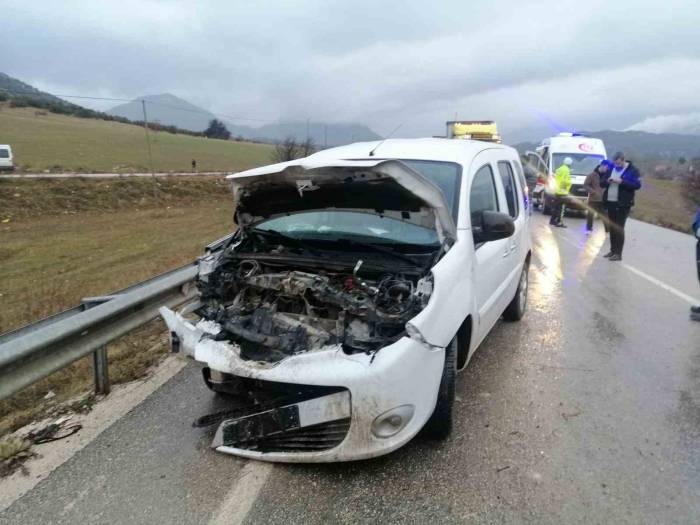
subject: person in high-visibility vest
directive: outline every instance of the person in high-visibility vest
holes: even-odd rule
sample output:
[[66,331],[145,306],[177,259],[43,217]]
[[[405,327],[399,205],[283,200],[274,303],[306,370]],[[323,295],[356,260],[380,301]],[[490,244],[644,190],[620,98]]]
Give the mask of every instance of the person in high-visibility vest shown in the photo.
[[571,178],[571,171],[570,167],[573,163],[572,157],[566,157],[560,167],[555,171],[554,178],[555,186],[554,190],[555,194],[555,201],[550,220],[550,225],[566,228],[563,219],[565,211],[565,203],[568,197],[572,185]]

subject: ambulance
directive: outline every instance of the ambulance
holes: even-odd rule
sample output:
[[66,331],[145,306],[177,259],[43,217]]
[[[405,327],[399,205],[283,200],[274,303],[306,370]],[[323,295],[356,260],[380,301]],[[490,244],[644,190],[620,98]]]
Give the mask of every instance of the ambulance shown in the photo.
[[545,138],[535,150],[526,152],[528,170],[534,170],[537,174],[537,183],[532,193],[533,206],[540,206],[544,214],[549,214],[552,208],[555,188],[554,173],[563,163],[566,157],[570,157],[573,161],[571,167],[572,185],[570,193],[572,207],[584,210],[587,199],[587,193],[583,186],[586,176],[607,157],[606,149],[602,140],[577,133],[564,132],[552,137]]

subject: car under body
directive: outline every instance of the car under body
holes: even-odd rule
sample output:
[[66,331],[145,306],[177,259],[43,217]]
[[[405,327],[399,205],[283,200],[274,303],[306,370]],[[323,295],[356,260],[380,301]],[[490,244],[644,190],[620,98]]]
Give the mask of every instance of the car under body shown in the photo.
[[[433,307],[439,300],[433,271],[453,244],[456,229],[442,193],[434,184],[402,162],[394,160],[312,162],[312,158],[257,169],[232,176],[238,232],[215,245],[198,263],[199,301],[180,312],[160,310],[173,337],[173,348],[204,364],[203,375],[208,387],[232,397],[231,409],[202,417],[197,424],[218,426],[212,446],[222,452],[272,461],[302,462],[355,460],[387,453],[405,444],[425,425],[435,408],[445,357],[445,344],[432,344],[424,328],[435,330],[445,309]],[[336,223],[343,232],[328,235],[326,223]],[[267,225],[284,225],[285,233]]]

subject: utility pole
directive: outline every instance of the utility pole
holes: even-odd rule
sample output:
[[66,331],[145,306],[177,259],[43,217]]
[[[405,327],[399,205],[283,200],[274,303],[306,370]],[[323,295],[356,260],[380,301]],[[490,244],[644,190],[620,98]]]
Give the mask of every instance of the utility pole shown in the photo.
[[306,138],[307,144],[309,141],[310,136],[309,132],[309,128],[310,120],[308,117],[306,120]]
[[327,149],[327,126],[328,125],[324,124],[324,149]]
[[142,98],[142,106],[144,121],[144,126],[145,130],[148,153],[150,166],[152,175],[153,185],[153,193],[154,199],[158,199],[157,188],[157,182],[153,162],[152,155],[149,132],[147,115],[146,106],[146,102]]

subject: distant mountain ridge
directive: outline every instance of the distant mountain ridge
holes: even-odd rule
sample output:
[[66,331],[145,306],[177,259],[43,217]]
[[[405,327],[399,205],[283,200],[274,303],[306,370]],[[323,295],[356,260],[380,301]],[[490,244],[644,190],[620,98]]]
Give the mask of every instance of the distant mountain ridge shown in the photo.
[[213,114],[186,101],[174,95],[166,93],[162,94],[139,97],[130,102],[116,106],[107,111],[108,114],[126,118],[133,121],[140,121],[144,120],[142,100],[146,102],[147,117],[150,122],[159,123],[165,125],[174,125],[181,128],[199,132],[203,131],[207,128],[209,121],[217,117]]
[[[608,155],[612,155],[617,151],[623,151],[629,158],[660,158],[674,160],[683,157],[688,159],[700,156],[700,136],[670,133],[652,133],[640,131],[623,131],[603,130],[592,132],[583,132],[586,136],[600,138],[605,144]],[[513,146],[521,153],[533,149],[539,144],[534,142],[521,142]]]
[[148,120],[165,125],[171,125],[194,131],[203,131],[214,117],[222,120],[233,136],[241,136],[245,139],[267,142],[279,142],[291,136],[301,142],[309,136],[318,146],[347,144],[351,142],[379,140],[382,138],[365,125],[353,123],[327,123],[311,122],[307,123],[298,121],[282,122],[267,124],[257,128],[233,123],[174,95],[168,93],[140,97],[131,102],[117,106],[108,111],[109,114],[135,120],[143,120],[142,100],[147,101]]
[[46,92],[44,92],[34,87],[4,73],[0,72],[0,92],[5,92],[11,97],[16,97],[26,95],[42,100],[59,103],[66,103],[66,102],[55,96]]

